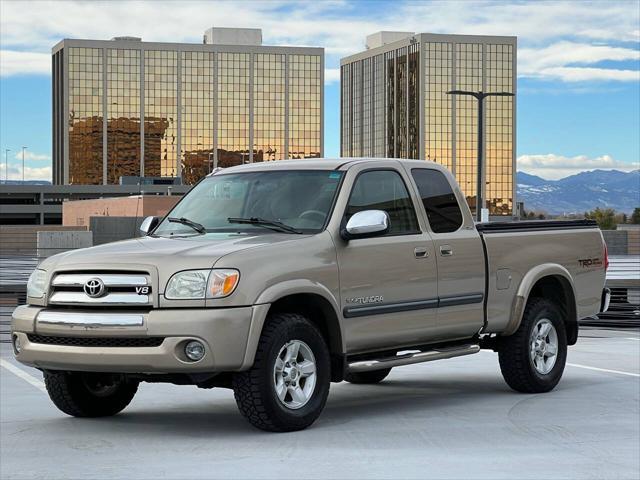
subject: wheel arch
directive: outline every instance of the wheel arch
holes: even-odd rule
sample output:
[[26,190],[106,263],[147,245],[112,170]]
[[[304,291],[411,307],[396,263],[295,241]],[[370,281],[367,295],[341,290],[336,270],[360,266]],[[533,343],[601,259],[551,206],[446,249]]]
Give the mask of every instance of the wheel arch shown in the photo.
[[345,365],[345,347],[341,324],[336,300],[330,290],[320,284],[306,280],[285,282],[269,287],[259,296],[256,303],[265,308],[260,320],[261,324],[251,328],[255,332],[251,337],[247,346],[247,353],[245,364],[248,368],[252,363],[259,338],[270,314],[277,313],[297,313],[303,315],[318,328],[325,339],[330,353],[332,370],[331,375],[332,381],[338,382],[343,380]]
[[510,321],[502,335],[513,335],[519,327],[522,320],[528,299],[537,297],[550,299],[560,308],[566,327],[568,345],[576,344],[578,332],[577,309],[573,278],[567,269],[561,265],[555,264],[542,264],[531,269],[523,278],[518,288],[515,298]]

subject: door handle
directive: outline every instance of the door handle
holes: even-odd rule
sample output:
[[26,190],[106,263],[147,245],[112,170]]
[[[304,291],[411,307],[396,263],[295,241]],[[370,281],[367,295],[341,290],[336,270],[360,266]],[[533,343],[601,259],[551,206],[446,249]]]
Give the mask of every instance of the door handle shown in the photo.
[[414,254],[416,258],[427,258],[429,257],[429,253],[427,248],[425,247],[416,247],[414,250]]
[[439,248],[441,256],[452,256],[453,254],[453,250],[451,246],[449,245],[441,245]]

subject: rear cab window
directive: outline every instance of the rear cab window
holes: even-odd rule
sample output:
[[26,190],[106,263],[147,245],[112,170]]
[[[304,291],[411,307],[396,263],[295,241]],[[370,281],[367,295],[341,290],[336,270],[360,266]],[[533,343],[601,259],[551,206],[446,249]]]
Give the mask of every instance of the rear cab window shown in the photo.
[[411,170],[412,175],[416,184],[425,209],[430,226],[434,233],[445,233],[457,231],[462,225],[463,221],[463,215],[454,192],[449,181],[443,173],[437,170],[424,168],[416,168]]

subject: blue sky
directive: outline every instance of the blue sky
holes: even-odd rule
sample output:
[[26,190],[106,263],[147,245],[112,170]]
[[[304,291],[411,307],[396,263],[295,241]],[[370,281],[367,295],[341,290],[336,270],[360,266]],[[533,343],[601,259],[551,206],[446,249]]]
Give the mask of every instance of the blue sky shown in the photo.
[[123,35],[139,36],[148,41],[188,42],[200,43],[204,30],[211,26],[262,28],[264,44],[322,46],[326,48],[325,95],[325,156],[339,155],[339,58],[363,50],[365,36],[380,30],[518,36],[517,156],[519,169],[548,178],[558,178],[584,170],[599,168],[635,169],[640,167],[640,2],[635,0],[615,2],[536,2],[450,1],[396,2],[378,1],[361,2],[341,1],[289,2],[285,1],[239,2],[172,1],[124,2],[34,2],[5,0],[0,3],[0,176],[4,178],[5,148],[9,151],[9,178],[21,178],[21,146],[27,146],[25,178],[50,178],[51,154],[51,107],[50,48],[62,38],[106,39]]

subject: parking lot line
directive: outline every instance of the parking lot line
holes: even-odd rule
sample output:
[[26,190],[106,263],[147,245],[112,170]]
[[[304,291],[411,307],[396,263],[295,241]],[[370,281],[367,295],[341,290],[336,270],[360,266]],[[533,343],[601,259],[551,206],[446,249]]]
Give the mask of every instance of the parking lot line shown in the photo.
[[0,359],[0,366],[42,391],[46,393],[46,389],[44,383],[11,363],[3,359]]
[[601,372],[618,374],[623,375],[635,377],[640,377],[640,374],[635,373],[616,370],[606,369],[595,367],[578,364],[570,363],[566,363],[566,365],[579,368]]

